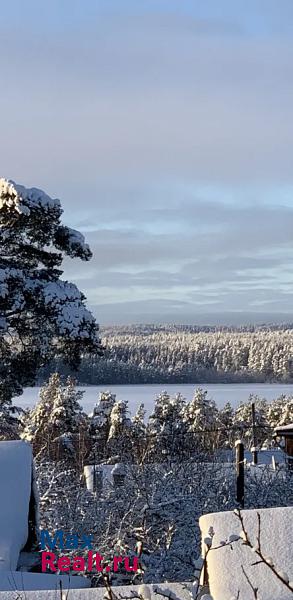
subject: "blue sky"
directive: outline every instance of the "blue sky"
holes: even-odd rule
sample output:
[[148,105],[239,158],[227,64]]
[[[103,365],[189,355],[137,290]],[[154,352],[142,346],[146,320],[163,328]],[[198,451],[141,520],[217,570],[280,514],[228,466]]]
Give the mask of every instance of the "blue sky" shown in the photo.
[[198,322],[292,319],[293,271],[293,117],[293,4],[291,0],[202,1],[172,0],[39,1],[0,3],[1,32],[0,45],[1,92],[0,101],[2,175],[28,186],[34,185],[61,199],[64,207],[64,221],[85,232],[94,252],[94,259],[86,265],[66,260],[65,276],[74,280],[83,290],[100,323],[167,321]]

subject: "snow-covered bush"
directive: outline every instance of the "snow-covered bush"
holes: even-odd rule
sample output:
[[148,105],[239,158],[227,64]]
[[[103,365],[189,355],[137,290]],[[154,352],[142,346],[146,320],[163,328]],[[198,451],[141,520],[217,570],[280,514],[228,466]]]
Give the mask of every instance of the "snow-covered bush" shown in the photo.
[[[116,488],[105,478],[102,493],[97,494],[89,493],[79,480],[76,472],[69,470],[65,463],[47,463],[38,461],[38,473],[41,503],[41,515],[42,527],[54,532],[58,528],[93,534],[95,548],[104,556],[110,559],[114,554],[134,556],[139,546],[141,553],[141,573],[135,574],[118,573],[112,580],[116,583],[128,581],[183,581],[193,577],[194,560],[200,550],[200,536],[198,520],[202,513],[233,508],[233,482],[225,470],[220,471],[217,464],[202,465],[191,461],[174,465],[170,468],[169,464],[126,465],[125,484]],[[102,577],[98,575],[93,579],[103,585]]]

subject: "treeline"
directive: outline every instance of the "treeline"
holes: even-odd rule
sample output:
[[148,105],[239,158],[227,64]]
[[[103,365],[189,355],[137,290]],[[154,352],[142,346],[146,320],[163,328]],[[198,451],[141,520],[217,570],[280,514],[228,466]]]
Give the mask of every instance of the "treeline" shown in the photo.
[[[240,437],[245,440],[246,449],[255,444],[259,447],[274,445],[273,431],[276,426],[292,423],[293,415],[293,403],[292,396],[281,396],[270,403],[256,396],[251,396],[246,404],[241,404],[234,410],[229,403],[219,410],[215,403],[202,388],[197,388],[190,403],[180,394],[171,397],[166,391],[156,396],[153,411],[147,420],[143,404],[140,405],[136,413],[130,418],[127,402],[119,400],[109,392],[102,392],[92,413],[87,416],[82,409],[83,392],[77,389],[74,379],[70,378],[63,384],[59,374],[55,373],[40,391],[38,404],[19,421],[17,434],[32,443],[35,455],[55,460],[59,457],[70,456],[81,466],[85,460],[89,463],[102,462],[109,459],[113,462],[123,461],[140,463],[142,457],[150,462],[163,461],[168,457],[177,458],[188,458],[192,456],[213,456],[216,450],[233,448],[236,440]],[[255,426],[254,437],[252,430],[252,401],[255,407]]]
[[293,323],[275,323],[270,324],[251,324],[235,326],[236,325],[197,325],[175,324],[142,324],[124,325],[102,326],[101,331],[105,337],[110,337],[119,333],[128,335],[133,333],[146,335],[161,332],[175,333],[180,332],[198,333],[203,332],[244,332],[267,331],[280,331],[293,329]]
[[[230,328],[144,325],[140,326],[105,328],[102,332],[102,342],[105,350],[103,358],[96,356],[83,356],[77,378],[80,383],[109,385],[114,384],[163,383],[193,383],[268,382],[293,382],[293,336],[292,325],[282,326],[277,325],[241,328]],[[73,374],[57,357],[54,362],[40,373],[40,380],[45,380],[52,371],[58,371],[65,375]]]

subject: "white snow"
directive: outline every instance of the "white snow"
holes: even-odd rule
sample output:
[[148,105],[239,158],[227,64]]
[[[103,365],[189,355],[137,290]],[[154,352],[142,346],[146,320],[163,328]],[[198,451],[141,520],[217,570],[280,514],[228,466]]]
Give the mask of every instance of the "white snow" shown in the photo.
[[[258,450],[258,465],[272,465],[273,457],[277,465],[278,464],[285,464],[286,460],[286,456],[284,452],[279,448],[275,448],[270,450]],[[252,452],[245,450],[244,453],[244,457],[248,463],[252,463]]]
[[85,251],[89,251],[89,247],[87,243],[86,245],[85,239],[82,233],[76,230],[69,227],[67,227],[66,230],[68,234],[69,239],[68,242],[71,249],[72,250],[73,250],[77,247],[81,248]]
[[102,472],[102,480],[104,484],[107,482],[111,485],[114,485],[113,476],[113,470],[114,464],[99,464],[97,465],[89,465],[84,467],[84,475],[87,489],[92,492],[94,489],[94,471],[96,471],[96,474]]
[[112,476],[117,475],[126,475],[127,469],[125,464],[123,463],[116,463],[113,468],[111,472]]
[[[29,600],[56,600],[56,598],[63,600],[105,600],[108,596],[105,588],[101,587],[92,589],[74,589],[75,579],[80,581],[81,577],[75,576],[70,579],[69,592],[64,584],[64,591],[62,595],[56,595],[56,591],[41,591],[45,588],[39,588],[40,591],[30,591],[16,596],[15,592],[0,592],[0,600]],[[151,600],[164,600],[165,595],[171,595],[171,598],[178,598],[181,600],[191,600],[190,589],[192,585],[190,582],[186,583],[182,582],[183,583],[151,584],[143,587],[147,588],[144,593],[149,593]],[[116,586],[112,588],[116,598],[131,599],[134,593],[136,597],[141,590],[142,585],[133,585],[129,586]],[[163,597],[154,591],[159,590],[165,594]],[[55,578],[51,575],[47,575],[47,578]],[[19,590],[24,589],[20,587]],[[49,590],[53,588],[46,588]]]
[[21,549],[25,546],[28,535],[28,522],[29,504],[33,480],[33,462],[31,446],[27,442],[21,441],[2,441],[0,445],[0,480],[1,484],[0,503],[0,591],[9,590],[54,590],[59,589],[59,580],[63,585],[64,589],[90,587],[90,581],[83,577],[76,576],[72,577],[37,573],[30,573],[16,570]]
[[[209,551],[207,558],[210,592],[214,600],[226,600],[233,597],[237,598],[240,591],[239,600],[247,600],[251,598],[251,589],[242,571],[243,566],[253,586],[258,588],[258,600],[292,600],[292,594],[273,574],[265,564],[253,564],[259,561],[257,554],[243,544],[242,538],[232,544],[232,550],[230,545]],[[260,513],[261,527],[261,549],[265,556],[271,557],[274,564],[279,572],[283,571],[287,573],[290,581],[293,581],[293,561],[292,557],[293,539],[293,507],[279,508],[242,511],[245,527],[253,546],[257,546],[258,522],[257,513]],[[218,513],[208,514],[201,517],[199,522],[203,538],[207,537],[209,529],[213,527],[215,534],[213,538],[212,549],[220,545],[222,540],[228,540],[231,535],[240,535],[241,527],[238,517],[234,512],[227,511]]]
[[11,210],[15,210],[17,213],[29,215],[30,213],[30,209],[40,206],[51,208],[55,206],[60,208],[60,200],[51,198],[44,192],[37,188],[29,188],[19,185],[12,181],[4,178],[0,178],[0,211],[4,206]]
[[23,441],[9,441],[5,442],[0,442],[0,480],[1,484],[0,505],[0,571],[2,580],[2,571],[8,571],[16,569],[20,551],[26,543],[28,534],[28,522],[29,502],[31,493],[32,477],[32,451],[30,445]]
[[57,321],[60,333],[74,337],[78,335],[82,337],[91,337],[86,325],[90,323],[94,324],[94,318],[88,310],[82,303],[82,294],[74,284],[59,280],[56,282],[50,282],[43,286],[43,293],[45,305],[52,307],[58,311],[57,317]]
[[276,427],[275,430],[276,434],[278,432],[285,431],[292,432],[293,435],[293,423],[283,426]]
[[[19,571],[9,571],[2,573],[1,571],[0,584],[0,591],[15,591],[44,590],[60,590],[60,582],[64,590],[72,589],[89,588],[90,586],[90,580],[81,576],[72,576],[40,573],[34,573]],[[2,594],[0,594],[0,600],[1,598]]]

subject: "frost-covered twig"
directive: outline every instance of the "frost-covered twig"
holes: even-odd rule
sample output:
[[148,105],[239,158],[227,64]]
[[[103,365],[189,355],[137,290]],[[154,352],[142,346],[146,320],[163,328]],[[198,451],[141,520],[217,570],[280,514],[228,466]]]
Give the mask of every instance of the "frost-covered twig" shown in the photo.
[[[254,597],[255,600],[258,600],[258,588],[255,588],[251,582],[243,566],[244,565],[241,565],[241,569],[247,581],[247,582],[252,590]],[[240,593],[239,591],[238,593]]]
[[257,545],[255,546],[253,545],[245,528],[243,516],[240,510],[236,508],[235,513],[239,520],[241,525],[242,530],[242,534],[243,544],[250,548],[261,560],[253,564],[262,564],[266,565],[278,580],[289,590],[293,593],[293,583],[290,582],[287,573],[278,570],[274,565],[272,560],[264,555],[261,549],[260,542],[260,515],[258,512],[258,528]]

